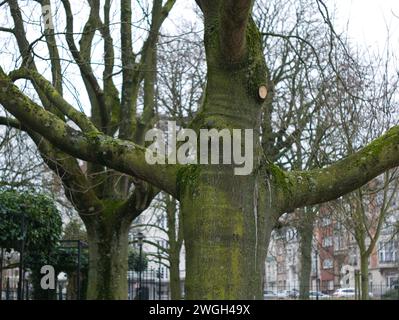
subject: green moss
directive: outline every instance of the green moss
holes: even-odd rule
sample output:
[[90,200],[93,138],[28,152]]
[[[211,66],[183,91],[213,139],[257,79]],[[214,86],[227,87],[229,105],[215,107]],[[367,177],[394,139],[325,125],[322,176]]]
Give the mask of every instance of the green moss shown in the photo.
[[94,140],[98,139],[101,134],[100,132],[96,131],[91,131],[89,132],[85,132],[85,136],[90,140]]
[[108,199],[104,199],[103,201],[102,199],[103,208],[102,215],[105,220],[110,222],[110,225],[112,225],[114,219],[119,208],[123,205],[124,201],[118,200]]
[[247,69],[248,83],[248,93],[252,96],[258,98],[258,90],[260,85],[269,84],[268,72],[263,52],[262,37],[260,33],[258,28],[252,18],[248,24],[247,31],[247,46],[249,51],[248,54],[248,65]]
[[380,137],[375,140],[368,146],[364,149],[364,153],[365,153],[372,156],[380,156],[383,149],[387,147],[389,145],[387,144],[392,144],[397,145],[398,140],[399,136],[399,126],[398,126],[391,128],[386,134]]
[[285,173],[285,171],[276,165],[272,163],[268,163],[266,170],[271,176],[274,181],[274,184],[278,187],[282,188],[284,190],[289,190],[292,185],[292,181],[291,183],[289,176]]
[[193,187],[197,185],[198,179],[199,176],[201,171],[199,165],[179,165],[178,164],[179,168],[177,172],[177,193],[181,195],[188,189],[186,188],[192,189]]

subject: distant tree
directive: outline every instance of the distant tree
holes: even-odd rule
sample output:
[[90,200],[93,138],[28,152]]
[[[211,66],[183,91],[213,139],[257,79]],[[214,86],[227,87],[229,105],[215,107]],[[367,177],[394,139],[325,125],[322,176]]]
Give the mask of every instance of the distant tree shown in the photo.
[[65,226],[63,232],[63,240],[74,240],[87,241],[87,233],[81,221],[75,218],[72,218]]
[[144,253],[143,252],[140,260],[140,254],[138,250],[136,249],[131,249],[129,253],[128,260],[128,264],[129,270],[135,271],[138,272],[142,272],[146,270],[148,265],[148,259],[146,254]]
[[131,229],[140,228],[144,228],[150,233],[154,232],[156,236],[152,239],[145,240],[145,243],[155,249],[156,253],[148,253],[147,256],[150,260],[162,265],[169,269],[170,275],[170,283],[169,281],[171,300],[180,300],[182,296],[181,288],[180,269],[180,257],[184,240],[183,235],[183,223],[178,202],[174,197],[162,192],[152,206],[151,214],[146,221],[142,221],[140,216],[141,224],[135,224]]

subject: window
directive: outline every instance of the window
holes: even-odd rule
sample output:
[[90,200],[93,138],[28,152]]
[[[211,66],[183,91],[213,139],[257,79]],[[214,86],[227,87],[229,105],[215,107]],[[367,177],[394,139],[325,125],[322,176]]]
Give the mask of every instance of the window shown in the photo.
[[331,247],[333,244],[333,240],[331,236],[327,237],[324,237],[322,243],[322,244],[324,248],[329,247]]
[[357,266],[358,264],[358,252],[356,247],[351,247],[349,253],[349,262],[348,260],[349,265],[353,266]]
[[397,276],[388,276],[387,279],[387,285],[391,288],[396,289],[398,285],[399,281],[399,277]]
[[341,234],[338,234],[334,236],[334,249],[337,250],[342,250],[346,248],[346,247],[345,243],[344,238]]
[[333,263],[332,259],[325,259],[323,262],[323,269],[329,269],[333,268]]
[[391,241],[385,242],[380,242],[379,245],[379,255],[378,253],[380,263],[390,263],[397,262],[399,261],[398,256],[398,241],[392,240]]

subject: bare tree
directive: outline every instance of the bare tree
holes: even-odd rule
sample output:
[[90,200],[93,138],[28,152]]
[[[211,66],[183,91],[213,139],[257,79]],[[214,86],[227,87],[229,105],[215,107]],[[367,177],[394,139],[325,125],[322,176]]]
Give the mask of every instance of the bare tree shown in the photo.
[[[74,166],[67,172],[64,166],[57,165],[58,172],[63,169],[64,181],[88,229],[91,257],[89,298],[126,298],[126,268],[122,262],[126,260],[127,228],[133,216],[139,214],[153,194],[151,185],[168,193],[180,201],[184,227],[184,236],[187,255],[186,296],[190,299],[250,299],[261,298],[266,251],[264,247],[278,217],[299,207],[310,206],[337,198],[360,187],[375,177],[399,164],[398,142],[399,130],[396,126],[366,146],[343,159],[323,168],[310,170],[285,170],[274,164],[272,144],[261,144],[261,121],[265,128],[272,128],[270,117],[261,115],[272,100],[273,85],[265,59],[262,35],[252,16],[254,2],[249,0],[196,0],[203,15],[205,49],[207,66],[206,87],[202,105],[191,124],[192,129],[254,129],[254,170],[249,176],[235,176],[234,165],[150,165],[145,161],[146,150],[135,137],[151,127],[152,122],[144,120],[153,115],[153,88],[156,59],[154,46],[144,46],[141,52],[142,62],[137,65],[135,57],[132,53],[130,1],[121,1],[121,30],[122,82],[120,100],[112,81],[113,69],[111,54],[116,45],[110,41],[109,33],[104,33],[106,75],[101,88],[88,62],[91,44],[96,30],[107,31],[108,21],[101,23],[96,5],[92,2],[90,21],[84,30],[79,51],[74,45],[70,4],[63,0],[67,18],[67,42],[91,98],[92,114],[90,119],[76,109],[62,96],[58,80],[61,73],[55,62],[59,60],[53,56],[54,75],[52,84],[35,69],[31,46],[27,41],[17,1],[8,0],[7,4],[14,18],[15,27],[9,27],[20,41],[21,63],[15,68],[0,69],[0,102],[27,130],[36,141],[42,153]],[[132,177],[147,183],[136,183],[132,196],[121,203],[99,196],[110,193],[96,191],[88,181],[96,180],[95,186],[102,186],[99,182],[117,179],[119,188],[113,196],[123,193]],[[148,44],[156,43],[159,27],[174,1],[154,1]],[[137,123],[135,108],[131,108],[140,75],[151,90],[144,90],[146,105]],[[30,79],[35,85],[36,91],[42,98],[40,103],[13,83],[20,79]],[[90,175],[86,176],[77,164],[77,158],[87,161]],[[48,37],[46,41],[52,53],[57,46]],[[263,134],[269,142],[274,130],[264,130]],[[79,177],[79,183],[72,185],[70,172]],[[112,109],[120,116],[116,122],[119,126],[113,124]],[[325,17],[322,1],[316,1]],[[130,210],[128,214],[121,214],[126,207]],[[140,66],[146,66],[144,77]]]
[[[133,48],[132,19],[132,2],[121,1],[119,10],[108,0],[100,8],[100,1],[90,1],[79,14],[68,0],[62,1],[63,10],[57,7],[57,12],[63,12],[60,21],[65,21],[65,31],[61,31],[62,25],[56,25],[49,0],[36,1],[40,6],[27,5],[22,8],[19,2],[15,0],[2,2],[2,7],[10,13],[13,26],[5,30],[14,37],[20,56],[14,53],[14,57],[20,59],[20,68],[11,75],[14,81],[28,79],[45,111],[54,114],[65,126],[74,123],[75,128],[91,133],[93,138],[98,132],[142,144],[146,128],[151,127],[154,120],[154,105],[156,70],[156,49],[160,28],[176,1],[154,1],[149,12],[144,4],[137,9],[143,10],[141,22],[136,26],[144,29],[141,49]],[[26,131],[35,143],[44,161],[61,179],[67,196],[81,216],[88,232],[90,259],[88,298],[123,299],[127,297],[127,283],[125,275],[127,271],[127,260],[128,230],[133,219],[146,209],[158,191],[152,186],[103,165],[89,162],[83,163],[72,157],[29,128],[21,125],[14,120],[7,119],[7,124]],[[66,89],[70,89],[70,78],[63,76],[69,65],[73,65],[80,74],[82,86],[86,89],[91,118],[76,110],[64,97]],[[99,75],[95,53],[92,48],[99,43],[103,44],[103,73]],[[115,39],[114,21],[114,10],[120,11],[119,38]],[[51,71],[51,83],[42,75],[39,68],[45,66],[47,61]],[[25,27],[38,34],[38,39],[29,42]],[[144,106],[140,111],[137,107],[138,95],[142,87]],[[81,31],[76,30],[76,17],[86,19]],[[120,47],[120,65],[118,68],[115,47]],[[122,83],[118,89],[114,82],[120,79]],[[41,10],[44,16],[42,24],[39,19]],[[75,42],[77,35],[80,39],[78,48]],[[46,47],[40,48],[42,41]],[[78,94],[77,99],[81,96],[76,86]]]

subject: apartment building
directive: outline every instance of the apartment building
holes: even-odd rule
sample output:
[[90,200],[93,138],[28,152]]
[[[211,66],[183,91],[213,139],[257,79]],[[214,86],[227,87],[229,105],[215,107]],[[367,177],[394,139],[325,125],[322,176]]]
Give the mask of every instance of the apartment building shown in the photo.
[[[341,223],[335,220],[325,207],[320,212],[320,218],[314,229],[313,241],[311,258],[312,262],[311,277],[309,281],[311,288],[316,288],[325,293],[332,294],[337,288],[348,287],[355,287],[355,273],[360,271],[360,256],[358,246],[352,233]],[[265,289],[270,290],[276,289],[280,290],[291,289],[299,286],[300,259],[299,240],[295,228],[286,228],[282,231],[273,232],[270,243],[267,258],[265,262]],[[399,237],[396,225],[399,220],[399,211],[391,215],[382,228],[381,233],[369,260],[369,284],[370,290],[376,297],[381,295],[399,282]]]

